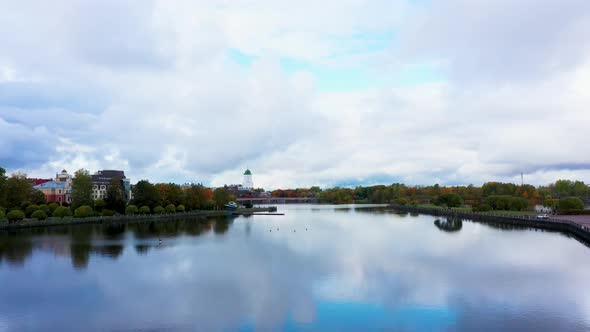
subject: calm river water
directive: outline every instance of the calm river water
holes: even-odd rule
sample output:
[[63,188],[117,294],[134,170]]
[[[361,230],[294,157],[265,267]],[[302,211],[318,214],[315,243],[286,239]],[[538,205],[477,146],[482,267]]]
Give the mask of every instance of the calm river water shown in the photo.
[[380,209],[355,208],[351,206],[279,205],[285,216],[256,216],[226,219],[118,227],[84,226],[31,230],[14,234],[0,234],[0,331],[383,331],[590,331],[590,248],[576,240],[561,234],[521,229],[507,229],[466,221],[439,219],[424,215],[400,215]]

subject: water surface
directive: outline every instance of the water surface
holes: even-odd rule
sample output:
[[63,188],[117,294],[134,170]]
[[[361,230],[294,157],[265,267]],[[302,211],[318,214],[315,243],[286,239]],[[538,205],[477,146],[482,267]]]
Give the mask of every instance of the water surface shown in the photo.
[[278,208],[286,216],[259,216],[112,227],[85,225],[24,231],[12,234],[0,234],[0,331],[299,331],[365,331],[370,330],[413,331],[590,331],[590,249],[578,241],[559,233],[498,227],[462,220],[450,220],[423,215],[398,214],[380,209],[355,208],[351,206],[286,205]]

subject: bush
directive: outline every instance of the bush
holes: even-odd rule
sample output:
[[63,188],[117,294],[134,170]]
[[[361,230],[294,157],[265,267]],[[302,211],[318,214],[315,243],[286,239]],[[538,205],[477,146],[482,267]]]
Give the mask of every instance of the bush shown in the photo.
[[524,210],[528,207],[528,203],[530,203],[525,199],[521,197],[512,197],[510,201],[510,209],[514,211],[520,211]]
[[408,200],[405,198],[403,197],[399,197],[395,199],[395,203],[399,205],[406,205],[408,204]]
[[47,215],[43,210],[36,210],[38,211],[34,211],[31,215],[31,217],[39,220],[43,220],[47,219],[48,216]]
[[458,194],[454,193],[446,193],[441,195],[436,198],[435,203],[437,205],[445,205],[448,207],[459,207],[463,204],[463,200],[462,199]]
[[168,204],[165,209],[167,213],[174,213],[176,212],[176,208],[175,208],[174,204]]
[[58,206],[51,215],[54,217],[62,218],[72,216],[72,212],[70,208],[62,206]]
[[1,208],[0,211],[0,219],[4,219],[5,218],[5,214],[3,210]]
[[125,210],[125,214],[129,215],[133,215],[138,213],[138,209],[136,205],[129,205]]
[[491,206],[487,204],[484,203],[474,207],[472,207],[472,211],[477,212],[487,212],[491,210],[492,210]]
[[513,197],[508,195],[493,195],[486,198],[485,203],[489,205],[493,210],[509,210],[511,207],[511,202]]
[[40,205],[39,206],[39,210],[41,210],[47,214],[45,215],[49,215],[49,208],[47,204],[42,204]]
[[142,214],[150,214],[150,212],[151,212],[149,207],[147,206],[143,206],[139,209],[139,213]]
[[74,217],[78,218],[82,218],[89,217],[93,215],[93,210],[90,206],[86,205],[85,205],[78,207],[74,212]]
[[153,210],[154,213],[156,214],[160,214],[164,213],[165,209],[161,206],[156,206]]
[[16,209],[11,211],[6,214],[6,218],[10,221],[21,220],[25,218],[25,213],[22,211]]
[[52,215],[59,206],[57,203],[50,203],[49,205],[48,203],[49,213],[50,214]]
[[25,210],[25,214],[27,217],[31,217],[32,213],[40,209],[38,205],[28,205]]
[[177,206],[176,209],[177,212],[185,212],[185,206],[181,204]]
[[115,215],[115,211],[107,209],[103,209],[102,212],[102,216],[113,216]]
[[95,208],[96,211],[101,212],[106,206],[106,202],[102,199],[97,199],[94,204]]
[[584,204],[582,200],[580,198],[576,197],[566,197],[568,198],[563,198],[559,200],[558,204],[557,209],[559,213],[564,213],[568,212],[568,213],[572,214],[573,211],[584,210]]

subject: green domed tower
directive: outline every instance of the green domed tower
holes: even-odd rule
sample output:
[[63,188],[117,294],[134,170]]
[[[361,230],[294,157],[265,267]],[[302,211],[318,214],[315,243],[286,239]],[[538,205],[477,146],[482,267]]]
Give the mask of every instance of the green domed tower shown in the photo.
[[244,171],[244,177],[242,187],[245,189],[249,190],[253,189],[254,186],[253,185],[252,174],[250,170],[249,169],[246,169],[245,173]]

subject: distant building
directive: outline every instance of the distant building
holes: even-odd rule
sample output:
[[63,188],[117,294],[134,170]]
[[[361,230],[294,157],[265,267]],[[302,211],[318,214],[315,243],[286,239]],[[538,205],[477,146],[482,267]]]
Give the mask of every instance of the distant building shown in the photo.
[[252,190],[254,187],[252,178],[252,174],[250,170],[248,168],[244,173],[243,183],[242,186],[244,190]]
[[53,202],[57,203],[61,205],[65,204],[69,205],[72,199],[71,195],[72,187],[72,176],[68,174],[66,170],[62,170],[62,172],[57,174],[55,180],[46,181],[36,185],[32,188],[42,192],[45,196],[46,202]]
[[125,177],[124,171],[116,170],[101,170],[92,175],[93,191],[93,200],[101,199],[105,199],[107,195],[107,191],[111,184],[113,180],[120,181],[121,186],[125,200],[128,201],[132,199],[131,188],[130,180]]

